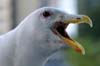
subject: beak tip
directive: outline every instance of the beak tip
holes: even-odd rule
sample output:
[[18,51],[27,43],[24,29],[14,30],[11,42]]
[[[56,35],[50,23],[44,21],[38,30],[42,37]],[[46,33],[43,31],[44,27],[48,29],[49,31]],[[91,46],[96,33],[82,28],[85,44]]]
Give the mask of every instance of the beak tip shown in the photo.
[[93,25],[92,22],[91,22],[90,26],[92,29]]
[[88,23],[92,29],[93,25],[92,21],[89,17],[89,22]]
[[83,17],[84,24],[85,23],[89,24],[92,29],[93,25],[91,18],[85,15]]
[[85,50],[82,48],[78,48],[75,50],[83,55],[85,55]]
[[85,55],[85,51],[82,51],[82,55]]

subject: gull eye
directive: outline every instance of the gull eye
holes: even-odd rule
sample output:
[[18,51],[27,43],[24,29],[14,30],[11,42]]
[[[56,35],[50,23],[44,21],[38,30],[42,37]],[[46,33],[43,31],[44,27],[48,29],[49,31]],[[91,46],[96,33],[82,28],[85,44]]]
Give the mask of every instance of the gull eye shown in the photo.
[[44,17],[48,17],[52,15],[51,14],[49,11],[44,11],[43,14]]
[[79,18],[75,18],[79,20],[82,18],[77,17]]

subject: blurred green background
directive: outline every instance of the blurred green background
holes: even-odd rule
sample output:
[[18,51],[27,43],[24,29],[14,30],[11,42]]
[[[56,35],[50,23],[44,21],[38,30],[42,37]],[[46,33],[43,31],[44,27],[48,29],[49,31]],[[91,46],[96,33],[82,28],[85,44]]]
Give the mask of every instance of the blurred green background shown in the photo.
[[[74,33],[72,30],[72,34],[73,33],[75,37],[74,38],[83,45],[86,50],[86,54],[83,56],[77,53],[71,49],[67,49],[65,52],[64,50],[66,57],[67,55],[66,59],[68,63],[69,61],[70,66],[100,66],[100,0],[0,0],[0,34],[1,34],[5,33],[14,28],[30,13],[36,9],[41,8],[39,7],[50,6],[55,7],[64,10],[65,7],[66,11],[71,12],[69,13],[80,14],[85,14],[92,18],[93,24],[93,28],[91,28],[87,25],[85,24],[81,24],[78,26],[76,26],[76,29],[78,30],[73,30],[77,32]],[[64,2],[67,5],[63,5]],[[62,2],[63,8],[61,5]],[[69,9],[72,8],[71,10]],[[70,11],[75,11],[73,12]],[[68,7],[70,8],[67,8]],[[73,35],[72,36],[73,38]]]
[[77,4],[78,8],[78,13],[81,14],[85,14],[91,17],[93,22],[93,28],[91,28],[87,25],[83,24],[85,25],[81,24],[79,26],[79,35],[77,39],[76,40],[78,41],[85,47],[86,51],[86,55],[84,56],[82,56],[70,50],[68,52],[70,53],[68,53],[70,57],[70,61],[73,66],[100,66],[100,15],[99,17],[100,13],[100,0],[78,0],[78,6]]

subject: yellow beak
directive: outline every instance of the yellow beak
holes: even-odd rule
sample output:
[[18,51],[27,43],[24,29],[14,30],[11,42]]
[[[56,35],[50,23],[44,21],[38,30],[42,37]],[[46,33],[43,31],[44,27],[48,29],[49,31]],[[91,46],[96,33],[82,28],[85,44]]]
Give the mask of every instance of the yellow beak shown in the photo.
[[86,23],[90,25],[90,27],[93,27],[92,21],[89,17],[85,15],[81,15],[81,17],[79,18],[74,18],[70,20],[64,20],[64,23],[76,23],[74,24]]
[[[85,50],[82,46],[81,44],[80,44],[76,41],[72,39],[67,38],[60,35],[60,37],[64,42],[64,43],[69,45],[70,46],[78,52],[80,52],[83,56],[85,54]],[[86,23],[90,25],[91,28],[93,26],[92,23],[91,19],[87,16],[83,15],[82,16],[81,18],[74,18],[70,20],[68,20],[68,19],[63,22],[68,24],[69,23],[73,23],[77,24],[82,23]]]

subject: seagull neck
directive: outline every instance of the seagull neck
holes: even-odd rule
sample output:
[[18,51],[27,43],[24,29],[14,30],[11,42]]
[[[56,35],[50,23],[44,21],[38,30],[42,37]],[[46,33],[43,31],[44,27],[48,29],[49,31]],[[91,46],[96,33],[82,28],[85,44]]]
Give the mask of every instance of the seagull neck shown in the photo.
[[[37,45],[33,45],[29,44],[31,45],[24,44],[26,45],[21,45],[18,47],[17,45],[18,48],[16,52],[16,57],[15,62],[16,60],[16,65],[14,66],[42,66],[46,60],[52,53],[52,51],[48,49],[46,49]],[[20,48],[19,49],[19,47],[20,47]]]
[[[32,29],[26,29],[28,28],[24,29],[25,28],[21,29],[20,29],[16,36],[17,42],[16,40],[17,44],[17,48],[16,46],[17,51],[16,52],[16,56],[17,56],[15,60],[16,61],[16,65],[14,66],[39,66],[43,65],[45,61],[53,52],[52,53],[53,50],[49,48],[47,47],[49,47],[46,41],[44,40],[46,40],[45,31],[44,33],[42,29],[39,33],[38,31],[40,30],[38,29],[33,33],[34,30]],[[31,27],[30,25],[29,27]]]

